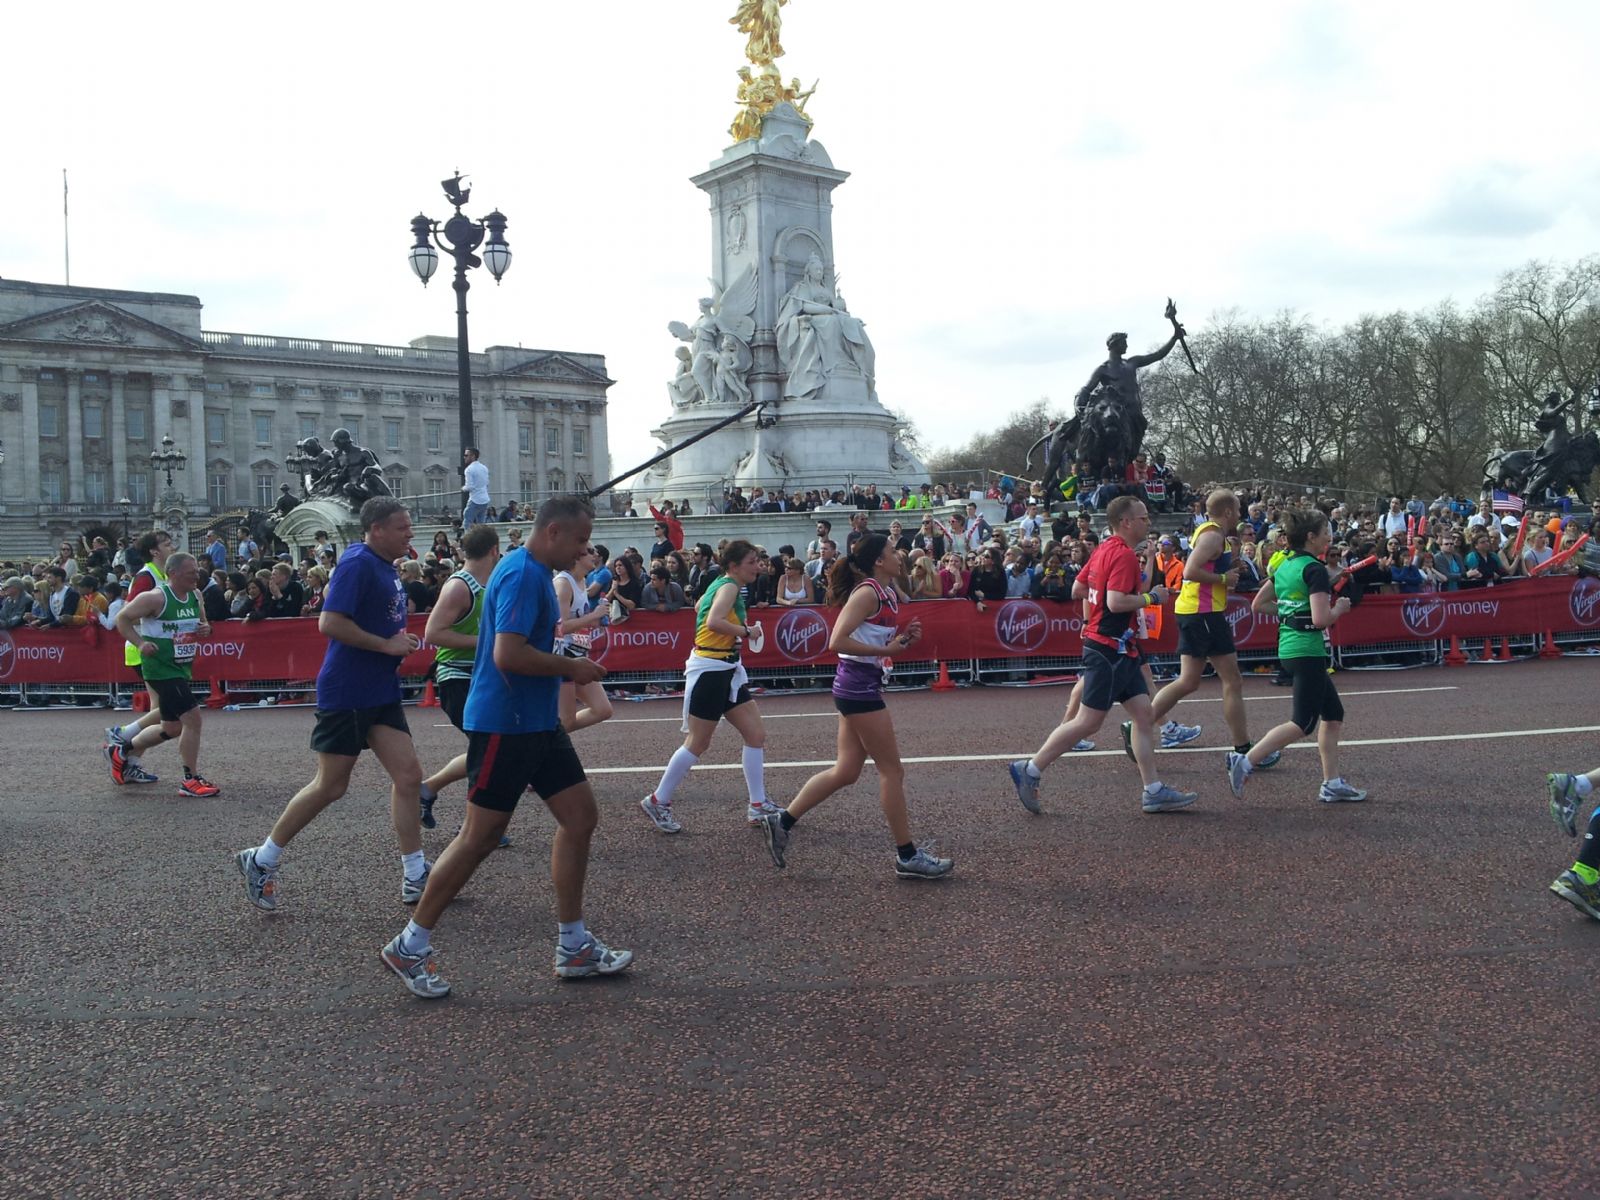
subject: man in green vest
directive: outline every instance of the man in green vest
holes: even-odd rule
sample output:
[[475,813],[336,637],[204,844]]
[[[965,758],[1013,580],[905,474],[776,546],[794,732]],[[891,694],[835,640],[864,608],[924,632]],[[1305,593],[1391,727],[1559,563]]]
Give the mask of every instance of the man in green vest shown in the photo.
[[[481,523],[471,526],[460,540],[466,565],[446,579],[434,608],[430,611],[424,635],[425,641],[437,648],[435,659],[435,686],[441,708],[455,728],[461,729],[474,666],[485,585],[500,559],[499,535],[494,525]],[[467,777],[467,756],[463,752],[421,784],[421,824],[430,830],[437,824],[431,810],[440,790]],[[510,845],[508,836],[501,835],[500,846]]]
[[181,552],[170,555],[164,563],[165,578],[124,605],[116,617],[117,632],[140,653],[140,672],[157,700],[160,725],[140,731],[127,745],[113,743],[106,749],[113,782],[125,783],[130,766],[136,766],[143,751],[177,737],[185,774],[179,794],[202,798],[216,796],[221,790],[199,775],[196,768],[201,734],[201,710],[191,691],[192,666],[198,643],[211,634],[199,589],[200,571],[194,556]]
[[[166,578],[161,564],[177,549],[170,534],[163,530],[153,530],[139,536],[129,554],[130,562],[141,564],[127,588],[124,600],[125,605]],[[107,728],[103,753],[109,759],[113,747],[120,748],[126,756],[128,747],[138,734],[156,724],[160,718],[158,703],[154,692],[147,687],[149,706],[145,712],[126,724]],[[130,759],[122,783],[146,784],[158,782],[158,777]],[[124,664],[137,673],[141,664],[137,647],[131,644],[124,647]]]

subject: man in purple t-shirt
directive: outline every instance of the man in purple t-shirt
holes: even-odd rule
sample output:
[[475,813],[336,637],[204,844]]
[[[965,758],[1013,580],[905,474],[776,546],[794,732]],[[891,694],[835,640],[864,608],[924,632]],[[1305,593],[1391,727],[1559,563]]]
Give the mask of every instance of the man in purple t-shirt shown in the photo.
[[401,902],[414,905],[422,895],[429,869],[422,851],[419,797],[422,772],[403,711],[397,671],[405,657],[419,645],[418,638],[406,632],[407,599],[392,561],[407,552],[413,528],[406,508],[393,497],[373,497],[364,503],[359,514],[365,540],[343,553],[326,589],[318,629],[331,640],[317,679],[317,712],[310,743],[318,758],[317,776],[294,796],[262,845],[237,852],[235,859],[251,903],[270,912],[276,908],[275,879],[282,851],[320,812],[344,794],[359,754],[370,748],[392,780],[392,815],[402,858]]

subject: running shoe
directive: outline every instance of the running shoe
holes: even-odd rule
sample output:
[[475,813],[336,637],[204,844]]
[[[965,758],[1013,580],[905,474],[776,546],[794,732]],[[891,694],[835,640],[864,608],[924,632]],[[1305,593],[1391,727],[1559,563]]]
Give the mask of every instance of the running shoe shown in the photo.
[[178,790],[179,794],[199,798],[206,798],[215,796],[220,793],[220,788],[201,777],[197,775],[192,775],[185,778],[179,785]]
[[909,859],[902,859],[896,854],[895,859],[895,870],[897,877],[927,879],[940,878],[953,872],[953,859],[933,856],[926,846],[918,846],[913,856]]
[[1319,800],[1324,803],[1360,803],[1368,797],[1368,791],[1353,787],[1342,776],[1335,779],[1323,781],[1319,791]]
[[773,861],[777,867],[782,868],[786,866],[785,854],[791,831],[783,827],[780,813],[773,813],[765,817],[761,823],[763,835]]
[[243,878],[248,899],[255,906],[267,911],[274,911],[276,907],[275,885],[277,872],[276,868],[269,870],[257,865],[255,847],[238,852],[234,857],[235,864]]
[[450,993],[450,985],[438,972],[433,950],[431,946],[419,955],[406,954],[401,948],[402,935],[397,935],[381,952],[382,961],[397,974],[408,989],[419,998],[428,999],[442,998]]
[[403,874],[401,889],[401,900],[404,905],[414,905],[420,900],[425,890],[428,879],[431,873],[431,864],[425,860],[422,874],[415,880],[406,879]]
[[1580,798],[1576,788],[1576,776],[1564,773],[1550,773],[1546,778],[1549,797],[1549,808],[1554,821],[1571,837],[1577,837],[1576,815]]
[[1160,745],[1161,749],[1172,749],[1198,739],[1202,733],[1202,727],[1186,725],[1170,720],[1162,727]]
[[109,742],[103,748],[103,754],[109,766],[111,779],[120,786],[126,782],[127,759],[121,743]]
[[1190,806],[1198,799],[1197,793],[1183,792],[1164,784],[1153,794],[1141,788],[1141,805],[1143,813],[1157,813],[1181,810]]
[[769,800],[764,800],[759,803],[747,805],[747,823],[753,827],[761,825],[768,816],[783,811],[780,807]]
[[1245,782],[1250,772],[1250,766],[1246,755],[1233,751],[1228,751],[1226,758],[1226,765],[1229,778],[1230,789],[1235,797],[1243,797]]
[[633,952],[626,950],[613,950],[606,946],[590,933],[579,948],[570,952],[558,944],[555,960],[555,974],[562,978],[579,978],[594,975],[610,975],[626,969],[633,960]]
[[641,801],[641,807],[662,834],[675,834],[683,828],[674,818],[670,804],[658,804],[653,793]]
[[1600,884],[1590,884],[1585,882],[1573,870],[1569,869],[1560,874],[1550,886],[1549,890],[1566,900],[1593,919],[1600,920]]
[[1096,746],[1095,740],[1087,739],[1082,739],[1071,748],[1076,752],[1085,752],[1094,750]]
[[433,807],[438,795],[431,799],[422,798],[419,794],[419,809],[421,826],[426,829],[432,829],[436,827],[437,821],[433,814]]
[[1256,765],[1255,770],[1265,770],[1274,767],[1281,760],[1282,750],[1272,752],[1262,760],[1262,762]]
[[159,776],[145,769],[142,764],[129,761],[125,764],[123,775],[123,782],[129,784],[153,784],[159,781]]
[[1124,752],[1129,761],[1136,761],[1135,755],[1132,744],[1132,721],[1123,721],[1120,726]]
[[1036,815],[1041,813],[1038,797],[1040,779],[1034,776],[1027,770],[1030,760],[1024,759],[1011,763],[1009,769],[1019,800],[1027,811]]
[[105,744],[109,746],[113,745],[126,748],[130,740],[122,735],[120,731],[120,726],[109,727],[105,730],[106,736]]

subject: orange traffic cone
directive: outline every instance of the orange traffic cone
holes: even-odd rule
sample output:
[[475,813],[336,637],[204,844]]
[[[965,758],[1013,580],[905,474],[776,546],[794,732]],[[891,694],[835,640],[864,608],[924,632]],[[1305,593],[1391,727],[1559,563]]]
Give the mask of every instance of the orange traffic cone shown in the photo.
[[1506,662],[1512,661],[1509,644],[1509,638],[1503,637],[1500,640],[1500,650],[1496,657],[1497,661]]
[[419,707],[428,708],[435,708],[440,707],[436,694],[434,680],[430,677],[426,683],[424,694],[419,703]]
[[227,703],[227,697],[225,685],[221,679],[213,682],[205,702],[206,707],[212,709],[222,709]]
[[957,690],[957,686],[950,677],[947,663],[941,660],[939,664],[939,676],[931,686],[932,691],[948,691]]
[[1449,648],[1444,658],[1445,666],[1458,666],[1465,665],[1468,661],[1466,654],[1462,651],[1458,635],[1452,634],[1449,639]]
[[1558,658],[1563,656],[1562,652],[1554,640],[1553,631],[1546,629],[1543,645],[1539,652],[1539,657],[1546,659]]
[[134,712],[143,713],[149,711],[150,704],[148,691],[141,687],[134,695],[132,701],[132,708]]

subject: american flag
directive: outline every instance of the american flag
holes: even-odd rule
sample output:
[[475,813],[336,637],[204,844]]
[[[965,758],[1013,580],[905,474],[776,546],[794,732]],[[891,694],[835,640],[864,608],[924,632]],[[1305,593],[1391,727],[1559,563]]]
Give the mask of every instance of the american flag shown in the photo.
[[1492,494],[1492,511],[1496,513],[1508,513],[1515,516],[1519,516],[1523,513],[1525,505],[1524,501],[1520,496],[1496,489]]

